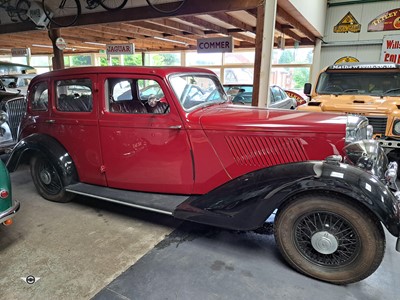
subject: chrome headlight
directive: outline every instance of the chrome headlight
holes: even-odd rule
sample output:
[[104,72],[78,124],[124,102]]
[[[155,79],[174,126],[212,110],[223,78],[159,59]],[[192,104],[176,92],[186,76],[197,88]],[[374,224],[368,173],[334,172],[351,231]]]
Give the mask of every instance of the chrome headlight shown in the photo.
[[2,124],[8,121],[8,114],[5,112],[1,110],[0,111],[0,124]]
[[400,135],[400,120],[396,120],[394,123],[393,130],[393,134],[398,135]]
[[366,117],[362,116],[352,115],[348,115],[347,117],[346,136],[346,143],[349,143],[357,141],[366,139],[370,139],[372,138],[373,130],[372,126],[368,124],[368,120]]
[[362,140],[364,141],[359,141],[349,144],[344,147],[344,151],[346,155],[345,161],[350,164],[358,167],[367,171],[375,175],[382,179],[387,169],[388,161],[383,149],[376,140]]

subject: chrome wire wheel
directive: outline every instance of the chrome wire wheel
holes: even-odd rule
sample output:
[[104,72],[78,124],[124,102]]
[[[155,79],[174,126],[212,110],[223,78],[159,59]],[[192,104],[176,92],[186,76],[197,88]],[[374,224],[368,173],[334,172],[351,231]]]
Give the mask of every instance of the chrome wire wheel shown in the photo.
[[296,247],[303,256],[313,262],[325,266],[341,267],[349,264],[358,256],[360,249],[360,239],[357,232],[349,222],[336,214],[328,212],[314,212],[306,215],[298,220],[295,225],[295,231],[294,235]]
[[298,271],[314,278],[336,284],[346,284],[359,281],[371,275],[379,266],[383,258],[385,250],[385,236],[382,226],[377,218],[365,207],[355,199],[349,198],[343,195],[319,192],[320,193],[308,193],[300,195],[291,199],[279,209],[275,219],[274,232],[277,245],[282,255],[291,266]]

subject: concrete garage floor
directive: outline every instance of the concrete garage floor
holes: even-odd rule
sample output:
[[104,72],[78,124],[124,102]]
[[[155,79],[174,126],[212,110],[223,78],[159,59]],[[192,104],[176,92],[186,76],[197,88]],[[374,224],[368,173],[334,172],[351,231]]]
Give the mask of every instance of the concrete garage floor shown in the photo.
[[[375,300],[386,299],[400,299],[400,254],[394,250],[395,238],[387,234],[387,247],[383,263],[375,273],[364,281],[346,286],[337,286],[317,281],[295,272],[282,259],[276,247],[270,227],[262,233],[229,231],[202,225],[177,221],[170,217],[82,197],[68,204],[53,203],[40,198],[36,193],[27,168],[12,174],[14,197],[22,202],[21,209],[12,227],[0,227],[0,299],[154,299],[311,299]],[[30,275],[41,278],[30,286],[20,278]]]
[[[30,169],[26,168],[11,174],[14,198],[21,202],[21,209],[15,217],[13,226],[0,226],[0,299],[89,299],[149,251],[177,226],[179,222],[170,217],[104,202],[99,202],[90,198],[81,197],[70,203],[63,204],[46,201],[37,194],[29,173]],[[25,278],[30,275],[40,279],[36,283],[29,285],[20,278]]]

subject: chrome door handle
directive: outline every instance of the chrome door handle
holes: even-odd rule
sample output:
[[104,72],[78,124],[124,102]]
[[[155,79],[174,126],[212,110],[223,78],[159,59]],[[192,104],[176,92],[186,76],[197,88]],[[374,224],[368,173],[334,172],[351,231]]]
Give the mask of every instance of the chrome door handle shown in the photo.
[[173,125],[168,127],[170,128],[168,129],[181,129],[182,127],[182,125]]
[[48,119],[50,120],[45,120],[46,123],[49,123],[54,124],[56,121],[53,119]]

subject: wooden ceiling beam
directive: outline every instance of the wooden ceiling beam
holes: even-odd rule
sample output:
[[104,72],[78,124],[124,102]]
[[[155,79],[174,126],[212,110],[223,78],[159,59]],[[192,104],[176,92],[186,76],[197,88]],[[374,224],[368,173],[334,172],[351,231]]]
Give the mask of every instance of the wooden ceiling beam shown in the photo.
[[288,24],[286,25],[291,25],[292,27],[297,29],[303,33],[309,40],[314,41],[315,41],[315,36],[305,27],[298,21],[290,15],[280,7],[278,5],[277,10],[277,14],[278,16],[283,18]]
[[232,33],[229,35],[231,35],[235,38],[239,39],[243,41],[245,41],[253,45],[253,47],[254,47],[256,39],[248,36],[244,34],[240,33]]
[[214,31],[216,33],[220,33],[225,35],[229,35],[228,29],[215,24],[193,16],[181,16],[183,17],[179,17],[179,19],[189,23],[191,23],[201,27],[205,29]]
[[201,36],[205,36],[205,35],[204,31],[198,28],[188,25],[178,22],[168,19],[164,19],[160,20],[151,20],[151,22],[157,24],[165,26],[173,29],[177,29],[182,32],[185,33],[189,33]]
[[230,24],[235,27],[242,29],[243,31],[247,31],[251,32],[255,34],[256,32],[256,28],[249,25],[239,20],[228,14],[224,13],[212,13],[209,15],[224,22]]
[[150,20],[146,21],[141,21],[127,22],[133,25],[145,28],[152,30],[157,31],[161,33],[164,33],[172,35],[183,35],[185,34],[181,31],[176,29],[171,28],[167,28],[159,24],[151,22]]

